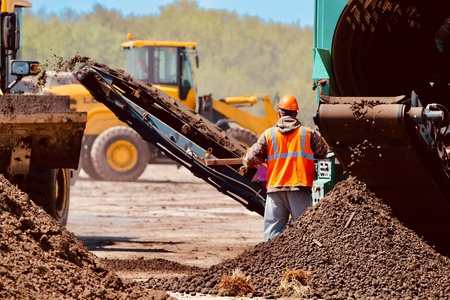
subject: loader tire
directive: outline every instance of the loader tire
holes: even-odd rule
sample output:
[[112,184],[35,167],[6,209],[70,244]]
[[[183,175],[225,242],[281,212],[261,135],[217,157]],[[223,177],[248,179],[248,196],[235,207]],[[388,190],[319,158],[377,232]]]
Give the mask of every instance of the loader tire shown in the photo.
[[91,155],[92,165],[96,173],[100,176],[102,180],[109,181],[135,181],[144,172],[150,160],[150,151],[147,142],[137,133],[129,127],[121,126],[116,126],[108,129],[101,133],[95,140],[92,146]]
[[226,131],[227,134],[230,135],[237,140],[243,145],[247,148],[251,147],[257,141],[258,137],[255,133],[247,129],[243,128],[231,128]]
[[20,189],[29,195],[30,199],[45,210],[48,214],[63,225],[67,225],[70,201],[70,174],[69,169],[57,169],[43,170],[31,169],[25,181],[19,184]]
[[86,174],[92,179],[97,180],[102,180],[102,178],[96,172],[92,163],[91,152],[92,146],[97,136],[89,135],[90,136],[85,135],[83,138],[82,148],[80,157],[81,161],[81,167]]

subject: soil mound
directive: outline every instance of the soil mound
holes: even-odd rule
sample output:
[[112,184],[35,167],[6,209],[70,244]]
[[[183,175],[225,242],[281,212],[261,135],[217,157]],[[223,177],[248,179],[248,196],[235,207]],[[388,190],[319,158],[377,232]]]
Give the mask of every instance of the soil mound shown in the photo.
[[252,296],[262,296],[269,298],[281,296],[280,283],[286,272],[305,272],[308,276],[308,284],[312,289],[311,298],[339,299],[448,299],[450,292],[450,260],[436,252],[415,233],[402,225],[391,213],[390,209],[371,193],[364,184],[352,178],[338,184],[318,205],[308,209],[301,217],[273,240],[256,245],[252,250],[246,251],[237,257],[190,276],[167,280],[149,279],[146,283],[149,287],[177,292],[190,293],[218,294],[222,276],[228,276],[238,269],[246,276],[251,278],[255,291]]
[[185,265],[175,262],[164,259],[144,259],[142,258],[130,260],[114,259],[105,258],[101,260],[104,265],[107,266],[109,270],[118,271],[129,271],[135,272],[142,271],[146,272],[150,271],[167,274],[168,273],[181,273],[179,274],[188,273],[195,273],[199,272],[204,269],[193,266],[189,266]]
[[0,174],[0,299],[145,299],[169,299],[167,293],[145,289],[135,283],[122,281],[115,273],[108,270],[95,255],[89,252],[82,242],[32,202],[26,194],[15,187]]

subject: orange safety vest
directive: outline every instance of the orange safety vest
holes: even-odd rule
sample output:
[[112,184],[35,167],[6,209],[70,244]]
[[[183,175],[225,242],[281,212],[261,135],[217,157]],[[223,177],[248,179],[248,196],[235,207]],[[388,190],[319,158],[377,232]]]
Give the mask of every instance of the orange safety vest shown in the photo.
[[310,145],[310,138],[311,132],[309,127],[301,126],[294,131],[288,134],[281,134],[276,128],[272,127],[265,131],[267,142],[267,187],[294,186],[307,186],[312,187],[314,178],[314,155]]

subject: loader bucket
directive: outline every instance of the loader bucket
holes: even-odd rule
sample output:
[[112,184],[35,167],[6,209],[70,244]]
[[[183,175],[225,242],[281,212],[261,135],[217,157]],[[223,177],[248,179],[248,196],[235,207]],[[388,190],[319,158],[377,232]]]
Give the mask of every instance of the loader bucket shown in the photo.
[[82,139],[86,121],[86,114],[69,110],[70,99],[68,96],[38,95],[31,94],[27,95],[18,95],[8,94],[0,97],[0,168],[2,172],[27,174],[30,167],[35,169],[78,168]]

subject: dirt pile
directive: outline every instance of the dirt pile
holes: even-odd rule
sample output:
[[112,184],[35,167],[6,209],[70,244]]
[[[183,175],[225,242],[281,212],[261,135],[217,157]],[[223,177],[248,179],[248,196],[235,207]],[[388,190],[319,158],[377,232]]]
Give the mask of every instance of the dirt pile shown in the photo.
[[168,295],[164,292],[153,291],[143,288],[135,283],[122,280],[114,273],[108,270],[95,255],[89,252],[82,242],[33,203],[26,194],[11,185],[1,174],[0,177],[0,299],[145,299],[169,299]]
[[158,273],[168,274],[169,273],[190,274],[199,272],[204,269],[193,266],[189,266],[185,265],[175,262],[164,259],[149,259],[151,260],[140,258],[131,260],[113,259],[103,258],[102,262],[108,269],[113,270],[117,272],[124,271],[130,271],[134,272],[143,271],[152,271]]
[[279,286],[286,270],[303,270],[311,275],[311,285],[313,289],[312,298],[340,299],[447,299],[450,294],[450,260],[436,252],[412,231],[404,227],[391,213],[388,207],[378,199],[360,182],[352,178],[340,183],[318,204],[310,209],[280,235],[266,243],[261,243],[237,257],[190,276],[166,280],[150,279],[145,283],[148,287],[185,293],[194,293],[217,294],[221,278],[238,269],[246,276],[250,276],[255,288],[254,296],[262,296],[269,298],[280,296]]

